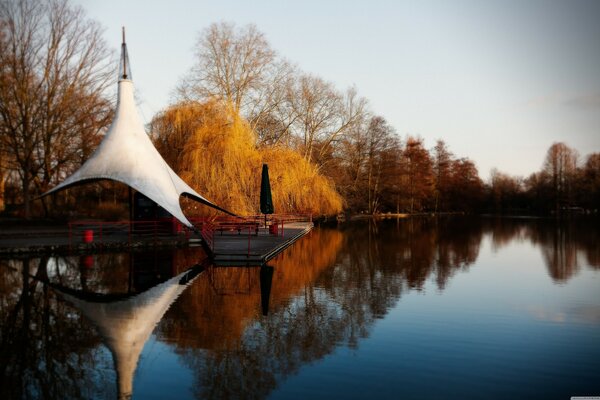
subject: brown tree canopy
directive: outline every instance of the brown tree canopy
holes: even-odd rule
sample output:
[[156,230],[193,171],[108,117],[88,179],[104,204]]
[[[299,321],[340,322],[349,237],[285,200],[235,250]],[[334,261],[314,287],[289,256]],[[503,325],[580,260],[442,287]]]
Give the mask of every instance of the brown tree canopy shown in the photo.
[[403,186],[407,193],[407,203],[406,207],[409,212],[422,211],[426,210],[426,201],[432,198],[433,190],[433,176],[432,161],[429,152],[425,149],[421,138],[408,137],[403,154]]
[[[264,34],[252,25],[238,27],[229,23],[214,23],[201,32],[196,43],[195,64],[179,86],[180,102],[156,115],[151,123],[157,148],[172,168],[210,199],[241,214],[256,214],[260,163],[269,162],[276,209],[282,212],[293,211],[334,214],[344,207],[352,213],[476,211],[565,212],[600,209],[598,154],[591,154],[584,165],[579,165],[578,153],[563,142],[551,145],[541,170],[525,179],[493,171],[490,182],[484,186],[473,161],[453,155],[442,139],[428,152],[423,139],[411,137],[400,138],[382,116],[377,116],[353,87],[343,91],[322,77],[296,69],[272,49]],[[111,106],[104,96],[108,82],[116,77],[97,24],[86,19],[82,11],[65,0],[0,0],[0,197],[0,212],[3,208],[6,179],[13,203],[23,201],[28,216],[30,199],[55,184],[88,157],[109,120]],[[21,194],[15,196],[17,180]]]
[[71,6],[67,0],[11,0],[0,2],[0,148],[9,169],[17,173],[21,184],[25,215],[29,216],[31,194],[44,192],[85,159],[91,151],[92,140],[108,122],[111,107],[104,95],[114,71],[106,44],[101,37],[102,30],[98,24],[86,18],[81,8]]
[[436,212],[439,209],[444,211],[448,198],[448,194],[451,187],[450,177],[451,173],[451,165],[453,158],[453,154],[448,149],[446,143],[440,139],[436,143],[436,145],[433,150],[433,167],[434,179],[435,203],[434,208]]
[[553,193],[555,208],[558,209],[566,204],[572,203],[572,197],[573,193],[575,176],[577,167],[578,155],[576,151],[560,141],[552,145],[548,150],[544,164],[543,171],[549,176]]
[[588,209],[592,209],[600,207],[600,153],[593,153],[588,156],[581,175],[581,179],[582,183],[578,186],[582,193],[581,200]]

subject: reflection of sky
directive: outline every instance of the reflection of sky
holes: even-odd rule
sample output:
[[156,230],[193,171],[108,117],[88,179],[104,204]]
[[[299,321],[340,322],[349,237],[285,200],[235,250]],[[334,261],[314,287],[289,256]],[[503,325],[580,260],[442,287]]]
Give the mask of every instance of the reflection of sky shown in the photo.
[[154,334],[146,343],[135,374],[134,383],[133,398],[144,399],[183,399],[191,397],[194,378],[191,371],[182,365],[180,355],[175,353],[173,347],[165,343],[158,340]]
[[[525,240],[509,241],[499,249],[494,249],[490,236],[484,236],[477,260],[471,265],[455,272],[443,291],[439,291],[434,277],[430,277],[422,291],[404,291],[401,298],[369,328],[368,338],[359,339],[358,346],[337,345],[328,356],[301,365],[298,373],[281,380],[269,398],[367,398],[376,394],[380,398],[478,398],[489,392],[496,398],[549,398],[572,395],[575,390],[592,390],[584,385],[593,382],[598,370],[600,354],[600,271],[591,268],[583,262],[577,274],[558,284],[550,276],[540,248]],[[187,398],[196,378],[172,347],[153,336],[145,346],[135,378],[134,398]],[[334,306],[325,288],[316,288],[314,293],[319,302]],[[289,299],[284,307],[291,310],[301,306],[303,295]],[[260,329],[260,324],[252,324],[252,329]]]
[[438,290],[434,279],[430,279],[423,291],[406,293],[382,320],[378,321],[367,339],[360,341],[357,349],[339,348],[334,355],[306,368],[275,392],[273,398],[312,396],[327,397],[344,393],[344,397],[363,398],[375,393],[384,398],[413,397],[426,398],[481,397],[487,392],[499,398],[556,396],[559,392],[569,396],[584,387],[569,387],[572,382],[592,382],[597,371],[600,354],[600,273],[585,266],[565,283],[556,284],[549,275],[540,251],[529,242],[512,241],[499,251],[493,251],[489,237],[483,240],[477,261],[465,272],[458,272],[451,278],[443,292]]

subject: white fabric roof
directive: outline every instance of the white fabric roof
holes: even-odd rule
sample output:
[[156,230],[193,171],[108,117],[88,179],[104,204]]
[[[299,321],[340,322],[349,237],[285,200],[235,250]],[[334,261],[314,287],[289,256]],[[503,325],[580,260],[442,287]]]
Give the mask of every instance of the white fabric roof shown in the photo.
[[[90,158],[83,164],[81,168],[58,185],[44,194],[44,196],[56,191],[90,180],[107,179],[121,182],[140,192],[155,202],[188,227],[193,227],[182,211],[179,202],[181,194],[225,212],[230,213],[204,198],[182,180],[168,165],[157,151],[146,132],[140,118],[134,101],[133,82],[123,77],[131,77],[130,73],[121,76],[118,85],[118,100],[116,113],[113,122],[101,143]],[[127,59],[126,47],[123,43],[123,57]],[[127,65],[124,70],[129,70]]]

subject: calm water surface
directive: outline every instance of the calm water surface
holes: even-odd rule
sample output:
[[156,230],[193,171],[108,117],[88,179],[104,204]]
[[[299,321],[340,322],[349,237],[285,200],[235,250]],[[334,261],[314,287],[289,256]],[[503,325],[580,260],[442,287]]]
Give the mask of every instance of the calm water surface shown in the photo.
[[201,249],[141,253],[0,260],[0,398],[134,398],[138,399],[191,398],[416,398],[567,399],[571,396],[600,396],[600,224],[596,221],[558,221],[539,219],[412,218],[377,222],[367,221],[317,229],[263,267],[215,267],[207,264]]

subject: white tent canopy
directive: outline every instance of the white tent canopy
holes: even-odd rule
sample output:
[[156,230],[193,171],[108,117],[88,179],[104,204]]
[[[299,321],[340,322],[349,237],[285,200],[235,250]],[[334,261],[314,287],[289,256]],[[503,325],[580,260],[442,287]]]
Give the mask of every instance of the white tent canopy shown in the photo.
[[179,199],[182,195],[199,201],[224,212],[230,213],[204,198],[182,180],[169,166],[158,152],[145,131],[134,101],[133,86],[125,41],[123,36],[122,52],[118,88],[118,100],[116,112],[113,122],[99,146],[81,168],[58,185],[43,195],[44,196],[62,189],[87,181],[107,179],[121,182],[140,192],[155,202],[188,227],[193,227],[181,210]]

